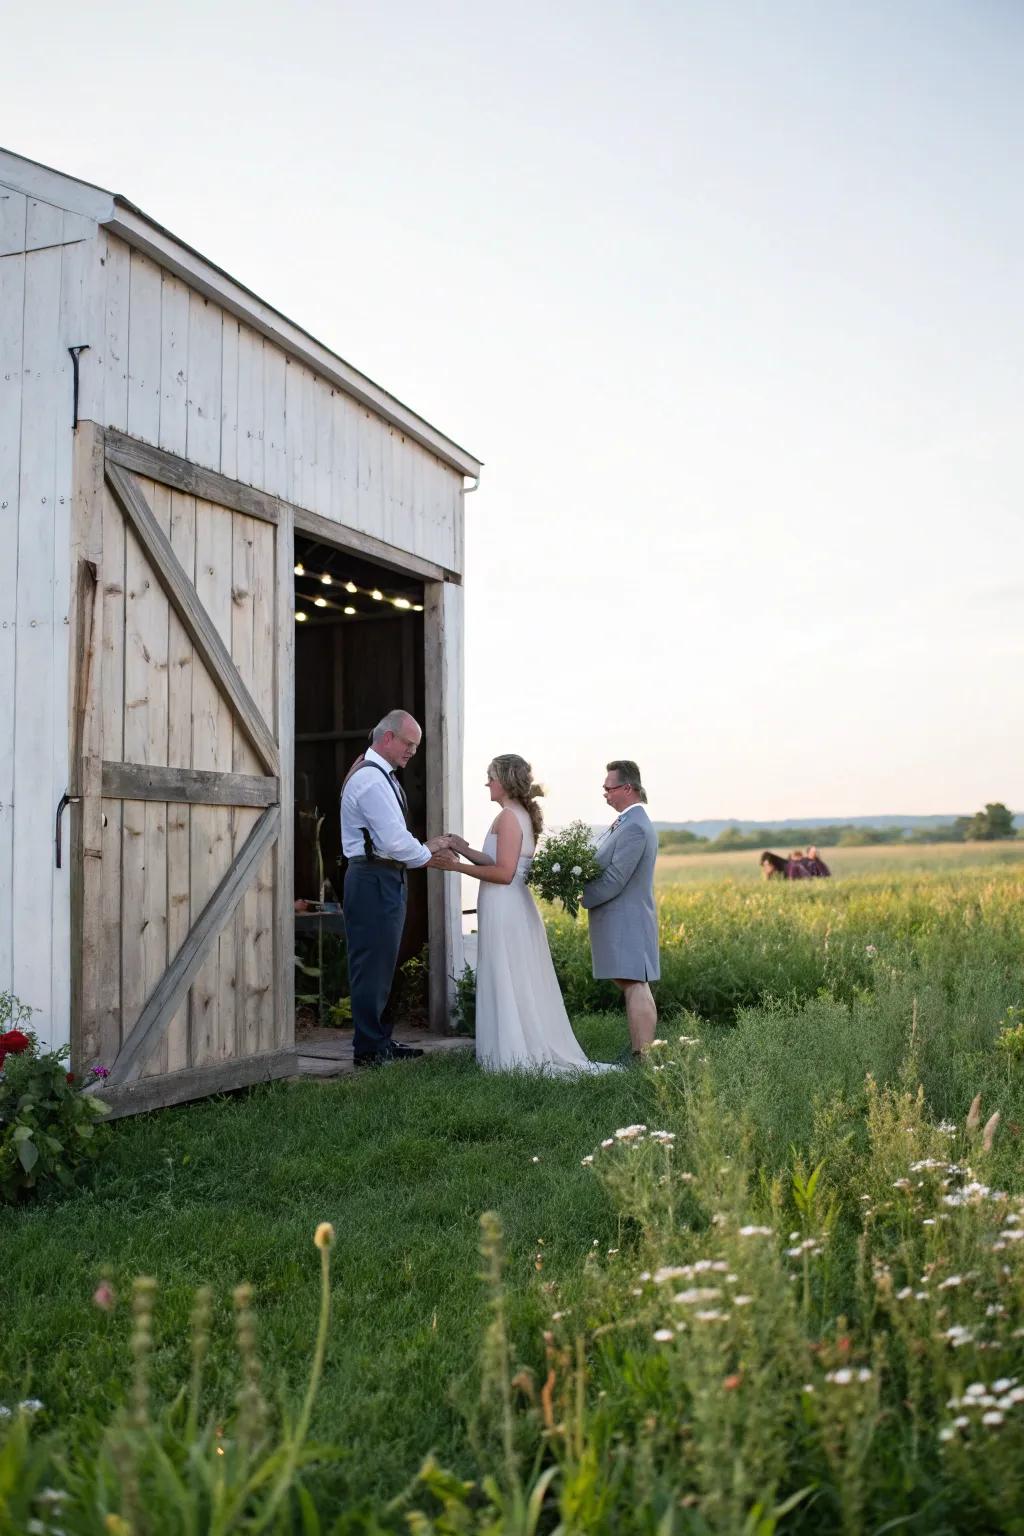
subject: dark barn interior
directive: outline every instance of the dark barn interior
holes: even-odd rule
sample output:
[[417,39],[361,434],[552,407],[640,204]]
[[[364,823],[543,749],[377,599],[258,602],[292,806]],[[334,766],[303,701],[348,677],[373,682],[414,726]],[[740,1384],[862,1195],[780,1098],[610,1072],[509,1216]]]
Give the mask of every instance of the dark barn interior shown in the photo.
[[[424,633],[422,584],[333,547],[297,535],[295,542],[296,640],[295,745],[295,897],[316,901],[321,896],[316,847],[316,820],[322,816],[319,838],[324,878],[341,901],[344,873],[341,851],[339,801],[341,786],[348,768],[367,745],[370,730],[389,709],[402,706],[422,722],[424,715]],[[418,953],[427,941],[426,873],[413,870],[408,879],[409,914],[399,963]],[[426,754],[421,750],[402,774],[414,834],[426,836]]]

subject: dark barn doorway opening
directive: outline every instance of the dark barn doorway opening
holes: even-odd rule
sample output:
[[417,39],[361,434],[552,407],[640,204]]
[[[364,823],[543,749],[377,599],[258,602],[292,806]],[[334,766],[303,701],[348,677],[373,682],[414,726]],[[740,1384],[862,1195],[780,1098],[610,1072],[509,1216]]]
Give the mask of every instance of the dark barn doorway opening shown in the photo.
[[[327,900],[341,901],[345,870],[340,837],[340,789],[349,767],[368,744],[371,729],[390,708],[401,707],[425,721],[424,594],[422,582],[310,537],[295,535],[295,898],[316,902],[321,896],[316,827],[320,817],[319,848]],[[412,870],[408,877],[408,916],[398,967],[421,955],[429,939],[426,872]],[[414,834],[425,839],[427,814],[427,754],[422,748],[402,774]],[[296,918],[300,932],[305,920]]]

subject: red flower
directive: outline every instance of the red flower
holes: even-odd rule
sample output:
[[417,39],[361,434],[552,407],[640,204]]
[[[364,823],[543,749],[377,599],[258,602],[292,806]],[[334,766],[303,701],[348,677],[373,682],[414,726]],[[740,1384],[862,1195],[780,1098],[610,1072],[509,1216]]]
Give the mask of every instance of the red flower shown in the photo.
[[67,1072],[66,1075],[66,1082],[69,1084],[73,1083],[75,1079],[75,1075],[71,1072]]
[[15,1029],[0,1035],[0,1055],[7,1054],[19,1054],[29,1048],[31,1044],[30,1038],[20,1030]]

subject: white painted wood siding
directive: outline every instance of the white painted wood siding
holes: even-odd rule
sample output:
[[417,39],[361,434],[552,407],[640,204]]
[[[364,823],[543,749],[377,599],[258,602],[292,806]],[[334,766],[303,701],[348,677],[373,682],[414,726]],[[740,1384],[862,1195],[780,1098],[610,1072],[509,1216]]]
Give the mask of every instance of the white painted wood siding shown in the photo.
[[462,567],[462,476],[415,441],[282,352],[278,347],[113,235],[100,230],[103,296],[101,328],[82,360],[82,416],[177,452],[206,468],[213,469],[459,573]]
[[72,489],[72,366],[68,347],[91,342],[103,328],[98,296],[102,273],[97,226],[82,216],[0,185],[0,688],[0,991],[11,990],[36,1011],[32,1022],[43,1040],[56,1046],[68,1040],[70,917],[68,858],[59,872],[54,863],[55,808],[68,783],[69,707],[70,512]]

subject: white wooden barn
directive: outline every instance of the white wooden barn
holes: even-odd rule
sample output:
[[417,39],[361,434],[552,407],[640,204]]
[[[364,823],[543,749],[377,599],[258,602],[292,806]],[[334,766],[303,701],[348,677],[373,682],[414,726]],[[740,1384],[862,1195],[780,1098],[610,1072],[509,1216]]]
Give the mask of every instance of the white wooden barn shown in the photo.
[[[120,1109],[161,1105],[287,1073],[294,1063],[294,899],[317,896],[313,815],[322,814],[324,870],[337,886],[338,786],[375,720],[397,703],[424,722],[424,746],[405,779],[414,818],[425,835],[461,824],[464,494],[479,480],[478,460],[121,197],[0,150],[0,986],[35,1008],[35,1028],[54,1045],[70,1041],[76,1071],[100,1061],[113,1072],[105,1093]],[[462,953],[458,882],[432,871],[411,877],[408,953],[429,945],[431,1027],[445,1028]]]

